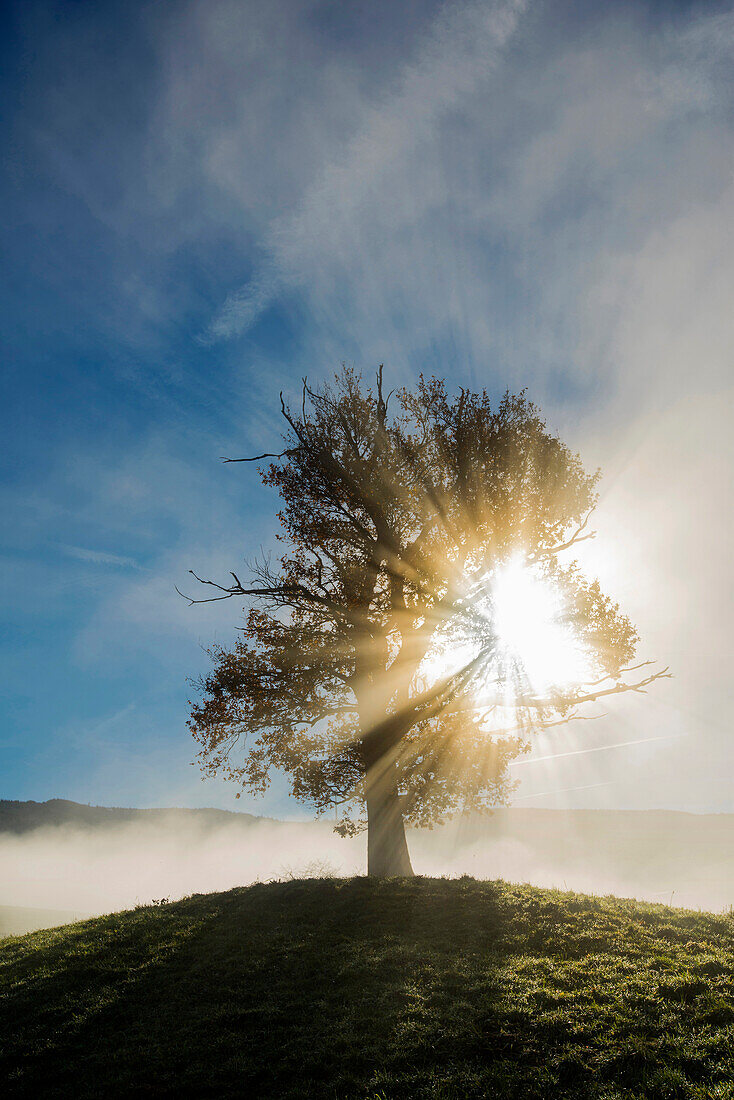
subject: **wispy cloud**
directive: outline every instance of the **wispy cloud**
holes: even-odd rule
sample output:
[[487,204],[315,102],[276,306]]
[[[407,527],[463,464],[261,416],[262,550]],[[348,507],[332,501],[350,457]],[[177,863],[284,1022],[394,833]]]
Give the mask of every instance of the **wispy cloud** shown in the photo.
[[141,570],[142,566],[133,558],[108,552],[82,547],[63,544],[59,544],[63,552],[73,558],[90,563],[128,569]]
[[[498,0],[492,3],[476,2],[445,6],[429,29],[415,59],[405,64],[399,76],[389,82],[392,88],[374,104],[366,105],[356,132],[334,158],[326,163],[294,212],[277,219],[267,233],[265,244],[268,260],[247,285],[232,294],[210,325],[210,333],[217,338],[243,334],[286,285],[308,282],[315,257],[327,250],[349,248],[345,233],[377,190],[382,192],[392,167],[405,161],[420,143],[433,140],[436,124],[461,103],[496,64],[526,5],[525,0]],[[405,196],[393,193],[392,202],[399,207]],[[420,204],[425,196],[416,192],[412,202]]]

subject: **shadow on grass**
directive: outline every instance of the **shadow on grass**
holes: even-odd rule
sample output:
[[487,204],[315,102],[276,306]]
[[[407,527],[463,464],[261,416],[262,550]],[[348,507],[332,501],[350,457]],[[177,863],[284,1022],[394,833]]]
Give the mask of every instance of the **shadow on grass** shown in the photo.
[[0,1063],[13,1095],[91,1097],[165,1095],[285,1097],[521,1097],[725,1097],[726,1080],[734,1081],[731,928],[723,919],[625,903],[606,903],[502,884],[435,880],[377,882],[357,879],[298,881],[254,887],[110,917],[11,945],[3,968],[5,1048]]

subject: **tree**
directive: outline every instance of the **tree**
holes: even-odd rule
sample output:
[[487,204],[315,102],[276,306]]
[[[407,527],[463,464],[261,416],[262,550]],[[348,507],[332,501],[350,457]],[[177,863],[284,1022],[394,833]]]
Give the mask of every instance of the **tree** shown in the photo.
[[[480,810],[506,801],[511,786],[507,765],[528,747],[532,731],[585,716],[583,706],[611,694],[641,690],[666,673],[631,664],[638,639],[630,620],[566,557],[586,537],[599,475],[586,473],[579,459],[551,432],[525,393],[505,395],[494,408],[487,392],[448,395],[443,381],[422,378],[414,389],[385,397],[381,366],[374,387],[365,386],[360,375],[344,367],[331,385],[314,390],[304,381],[300,409],[295,412],[280,398],[285,427],[283,451],[227,461],[260,463],[262,481],[280,491],[283,555],[251,563],[252,578],[223,585],[191,574],[216,593],[193,603],[246,596],[251,605],[236,645],[211,649],[214,670],[198,682],[203,697],[192,705],[190,727],[200,747],[199,761],[206,774],[223,773],[254,793],[266,790],[273,768],[289,774],[295,797],[337,814],[336,829],[346,836],[366,825],[369,875],[412,875],[404,824],[430,826],[460,809]],[[500,627],[502,580],[509,570],[531,579],[529,592],[553,592],[555,624],[583,655],[583,674],[539,676]]]

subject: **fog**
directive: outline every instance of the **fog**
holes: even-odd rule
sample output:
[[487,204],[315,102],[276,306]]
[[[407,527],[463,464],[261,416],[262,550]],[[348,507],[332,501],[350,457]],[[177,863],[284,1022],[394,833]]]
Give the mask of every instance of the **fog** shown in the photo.
[[[0,835],[0,905],[94,915],[151,902],[291,877],[345,876],[365,873],[365,837],[345,840],[334,834],[329,822],[283,822],[250,818],[217,825],[193,812],[175,811],[154,818],[93,829],[70,825],[39,828],[23,833]],[[409,840],[416,874],[496,878],[603,895],[611,893],[679,906],[720,911],[734,902],[734,816],[647,812],[565,811],[514,809],[499,811],[486,820],[470,819],[431,831],[412,831]],[[60,922],[58,914],[44,922],[42,913],[27,920],[27,928]]]

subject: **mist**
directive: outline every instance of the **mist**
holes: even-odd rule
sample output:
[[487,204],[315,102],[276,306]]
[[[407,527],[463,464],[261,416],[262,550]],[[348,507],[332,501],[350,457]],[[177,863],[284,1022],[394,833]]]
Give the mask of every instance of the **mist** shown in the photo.
[[[252,818],[216,824],[197,811],[158,812],[149,820],[141,810],[139,820],[93,828],[71,824],[37,828],[25,833],[0,835],[0,906],[56,911],[50,919],[34,913],[25,923],[29,928],[62,922],[63,916],[96,915],[162,899],[175,900],[190,894],[220,891],[253,883],[299,877],[348,876],[365,873],[365,838],[338,838],[327,821],[289,822]],[[468,818],[431,831],[411,830],[409,840],[416,874],[455,877],[465,874],[484,879],[502,879],[600,895],[613,894],[686,907],[720,911],[734,903],[733,815],[693,815],[670,812],[636,812],[505,809],[483,819]]]

